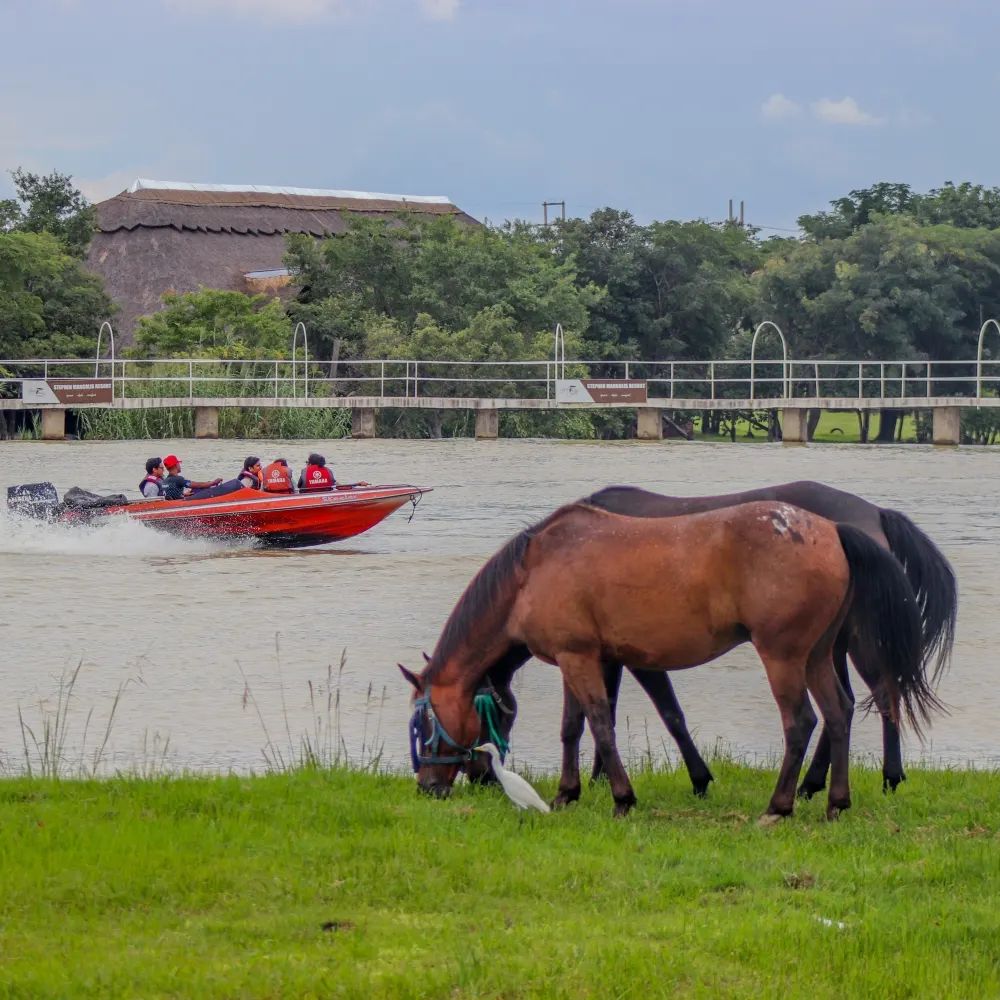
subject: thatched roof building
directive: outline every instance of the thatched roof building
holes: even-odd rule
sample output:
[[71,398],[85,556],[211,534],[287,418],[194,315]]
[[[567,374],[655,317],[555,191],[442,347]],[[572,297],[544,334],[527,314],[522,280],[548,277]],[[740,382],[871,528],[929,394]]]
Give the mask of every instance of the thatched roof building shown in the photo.
[[470,225],[478,223],[444,197],[418,197],[364,192],[274,187],[196,184],[137,179],[128,190],[96,205],[97,229],[88,252],[88,266],[104,279],[107,291],[120,308],[114,328],[129,340],[137,317],[160,309],[164,292],[190,292],[202,287],[255,292],[273,292],[289,281],[283,263],[286,233],[301,233],[322,237],[346,232],[348,216],[390,217],[401,212],[452,216]]

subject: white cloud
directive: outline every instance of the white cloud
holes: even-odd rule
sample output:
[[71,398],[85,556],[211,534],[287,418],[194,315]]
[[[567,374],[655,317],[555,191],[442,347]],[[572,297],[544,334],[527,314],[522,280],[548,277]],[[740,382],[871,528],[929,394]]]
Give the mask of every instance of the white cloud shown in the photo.
[[[380,7],[380,0],[165,0],[168,7],[192,15],[219,13],[272,22],[308,23],[335,17],[362,13]],[[436,21],[449,21],[455,19],[462,0],[417,0],[417,6],[424,17]]]
[[760,109],[762,117],[769,120],[779,120],[791,118],[797,116],[802,110],[800,104],[780,93],[774,93],[763,102]]
[[445,21],[454,19],[458,11],[460,4],[460,0],[419,0],[420,7],[425,16],[432,20],[436,20]]
[[873,115],[863,110],[853,97],[845,97],[839,100],[824,98],[811,104],[810,108],[814,117],[829,124],[844,125],[877,125],[883,123],[884,119]]
[[215,12],[230,13],[240,16],[272,21],[307,22],[344,12],[345,0],[166,0],[169,7],[194,14]]

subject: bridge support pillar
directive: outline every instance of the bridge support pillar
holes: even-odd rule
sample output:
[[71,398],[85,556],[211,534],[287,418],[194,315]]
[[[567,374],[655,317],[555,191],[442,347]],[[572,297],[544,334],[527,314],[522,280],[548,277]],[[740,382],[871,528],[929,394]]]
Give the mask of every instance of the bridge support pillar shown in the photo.
[[499,438],[499,411],[494,409],[483,409],[475,410],[475,439],[480,440],[490,440]]
[[352,429],[351,434],[352,438],[369,439],[376,437],[375,410],[370,408],[357,408],[352,410]]
[[934,408],[932,412],[932,440],[934,445],[959,445],[961,438],[961,408],[948,406]]
[[65,410],[59,409],[46,408],[41,410],[42,421],[41,434],[42,440],[65,440]]
[[214,439],[219,437],[219,407],[197,406],[194,412],[194,431],[196,439]]
[[636,437],[640,440],[661,440],[663,436],[662,418],[663,412],[660,408],[645,407],[637,409],[637,428]]
[[808,441],[808,430],[807,423],[808,411],[804,409],[797,409],[785,408],[781,412],[782,441],[786,443],[804,443]]

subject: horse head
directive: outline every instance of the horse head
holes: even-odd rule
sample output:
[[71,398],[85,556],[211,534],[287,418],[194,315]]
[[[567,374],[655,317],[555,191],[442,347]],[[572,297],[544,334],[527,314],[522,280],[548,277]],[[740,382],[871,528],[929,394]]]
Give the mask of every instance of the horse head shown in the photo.
[[414,688],[413,711],[409,725],[411,760],[421,790],[443,798],[447,796],[460,770],[475,758],[474,748],[480,743],[481,723],[476,708],[474,694],[461,684],[434,682],[427,678],[429,666],[418,676],[399,663],[402,674]]
[[495,779],[487,756],[474,750],[482,742],[492,742],[505,754],[516,711],[516,702],[507,682],[502,682],[499,689],[488,676],[469,702],[467,690],[461,685],[445,684],[436,679],[432,684],[427,678],[428,669],[418,676],[399,663],[401,672],[414,688],[413,711],[409,725],[411,760],[421,790],[443,797],[447,796],[459,772],[464,769],[471,782],[488,783]]

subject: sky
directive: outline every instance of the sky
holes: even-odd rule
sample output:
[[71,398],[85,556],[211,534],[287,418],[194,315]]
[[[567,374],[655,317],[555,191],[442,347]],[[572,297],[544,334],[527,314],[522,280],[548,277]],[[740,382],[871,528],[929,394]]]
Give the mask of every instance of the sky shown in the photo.
[[496,223],[515,218],[542,221],[542,201],[566,201],[566,214],[583,217],[606,205],[631,211],[639,221],[726,217],[729,199],[745,201],[747,222],[778,232],[795,231],[798,215],[823,209],[831,199],[879,181],[903,181],[922,191],[951,180],[998,185],[1000,62],[990,48],[1000,32],[1000,5],[978,0],[793,0],[239,0],[0,0],[0,198],[11,193],[10,169],[68,172],[92,201],[114,195],[138,177],[180,181],[315,187],[447,196],[470,215]]

